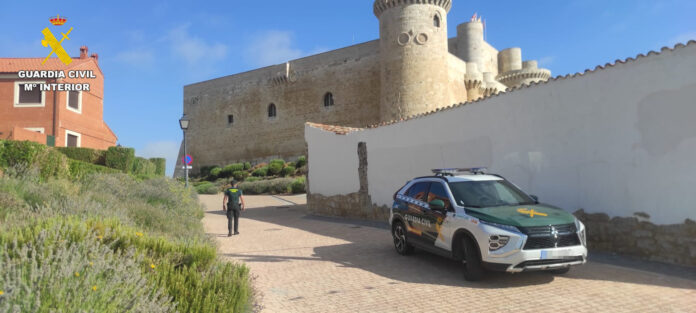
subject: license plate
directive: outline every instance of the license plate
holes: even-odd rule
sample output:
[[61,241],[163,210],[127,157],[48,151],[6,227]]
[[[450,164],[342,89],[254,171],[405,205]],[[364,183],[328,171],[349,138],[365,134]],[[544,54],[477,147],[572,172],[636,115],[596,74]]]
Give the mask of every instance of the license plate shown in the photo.
[[541,250],[540,257],[540,259],[547,259],[549,257],[548,254],[549,251],[545,250]]

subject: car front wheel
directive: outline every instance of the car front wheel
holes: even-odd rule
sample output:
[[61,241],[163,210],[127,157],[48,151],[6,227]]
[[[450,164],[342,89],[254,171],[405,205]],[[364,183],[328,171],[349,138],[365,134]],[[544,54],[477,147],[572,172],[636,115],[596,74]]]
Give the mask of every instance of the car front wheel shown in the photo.
[[463,259],[464,267],[464,276],[465,280],[470,281],[477,281],[481,280],[484,276],[485,272],[482,266],[481,261],[478,250],[472,239],[468,237],[464,237],[462,241],[463,248],[464,254],[464,261]]
[[414,248],[409,244],[407,240],[405,227],[403,223],[399,221],[399,222],[395,223],[394,227],[392,228],[392,232],[394,244],[396,250],[399,254],[403,255],[407,255],[413,252]]

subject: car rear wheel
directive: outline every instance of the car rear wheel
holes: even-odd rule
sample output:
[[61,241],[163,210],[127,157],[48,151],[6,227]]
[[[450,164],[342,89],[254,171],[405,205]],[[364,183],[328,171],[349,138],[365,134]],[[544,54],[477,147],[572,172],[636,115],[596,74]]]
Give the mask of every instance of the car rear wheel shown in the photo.
[[465,280],[470,281],[479,281],[484,277],[485,271],[481,264],[481,260],[477,246],[474,243],[472,239],[468,237],[464,237],[461,242],[464,253],[464,257],[463,261],[464,265],[464,276]]
[[400,221],[395,223],[393,229],[392,227],[392,232],[394,243],[395,248],[397,252],[402,255],[407,255],[413,253],[414,247],[409,244],[406,236],[406,232],[404,224]]

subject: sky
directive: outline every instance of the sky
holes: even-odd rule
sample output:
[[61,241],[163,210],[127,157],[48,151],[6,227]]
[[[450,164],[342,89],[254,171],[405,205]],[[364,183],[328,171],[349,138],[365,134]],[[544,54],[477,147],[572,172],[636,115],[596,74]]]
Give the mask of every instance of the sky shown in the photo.
[[[168,174],[172,173],[182,136],[178,123],[183,107],[183,86],[193,83],[246,71],[379,38],[378,21],[372,11],[372,0],[329,1],[325,0],[205,1],[0,1],[0,57],[45,57],[47,50],[40,44],[42,28],[49,26],[48,18],[59,14],[68,18],[67,25],[74,27],[69,40],[62,45],[71,56],[79,56],[79,46],[87,45],[90,53],[98,53],[100,66],[105,76],[104,120],[119,137],[119,144],[135,148],[140,157],[167,157]],[[669,46],[696,38],[696,0],[645,0],[491,1],[454,0],[448,16],[448,37],[456,37],[456,26],[477,13],[486,20],[486,40],[499,50],[511,47],[522,47],[523,59],[535,59],[555,76],[573,73]]]

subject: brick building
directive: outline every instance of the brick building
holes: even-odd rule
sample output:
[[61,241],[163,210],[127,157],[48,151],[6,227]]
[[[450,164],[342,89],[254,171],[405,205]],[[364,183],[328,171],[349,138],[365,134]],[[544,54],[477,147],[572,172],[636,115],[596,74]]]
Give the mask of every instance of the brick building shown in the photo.
[[[97,54],[88,55],[88,47],[82,46],[79,57],[74,57],[68,66],[55,57],[50,58],[42,65],[44,58],[0,58],[0,139],[29,140],[47,144],[51,146],[72,146],[104,149],[116,145],[117,137],[103,120],[103,75],[99,67]],[[78,85],[89,90],[66,90]],[[31,91],[25,89],[26,83],[34,86]],[[41,90],[42,83],[45,89]]]

